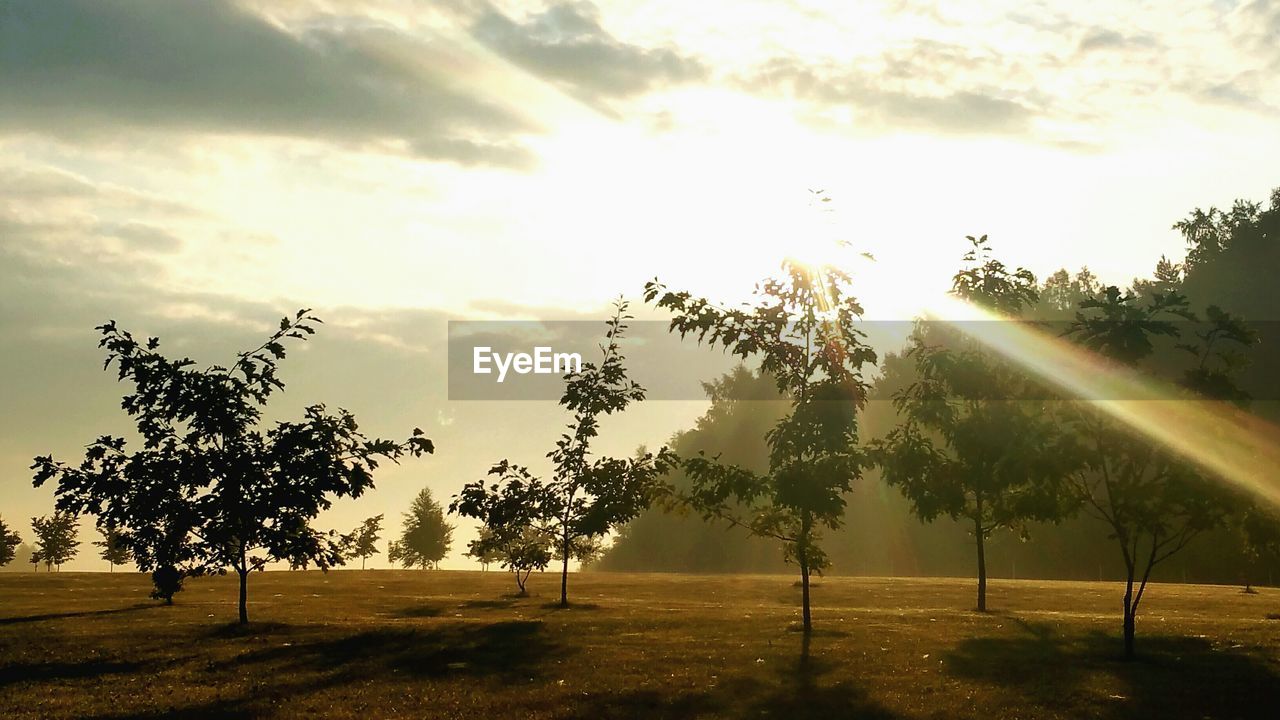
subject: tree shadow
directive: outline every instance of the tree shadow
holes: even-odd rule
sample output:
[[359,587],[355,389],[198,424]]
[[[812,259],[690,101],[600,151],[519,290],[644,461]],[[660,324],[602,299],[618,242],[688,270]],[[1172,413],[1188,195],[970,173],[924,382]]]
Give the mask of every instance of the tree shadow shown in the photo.
[[407,618],[430,618],[439,617],[446,609],[446,605],[439,603],[422,603],[399,609],[394,613],[396,617]]
[[6,617],[0,618],[0,626],[53,620],[105,616],[133,612],[161,607],[157,604],[147,603],[139,603],[127,607],[97,610],[92,610],[56,613],[51,613],[23,616]]
[[[1069,637],[1061,636],[1049,625],[1018,620],[1027,636],[1011,638],[975,638],[963,641],[943,657],[946,672],[954,676],[1014,689],[1021,695],[1023,708],[1080,708],[1082,696],[1092,703],[1092,715],[1100,717],[1255,717],[1262,709],[1280,707],[1280,669],[1261,648],[1216,645],[1204,637],[1138,635],[1138,659],[1123,661],[1121,637],[1097,631]],[[1099,686],[1115,689],[1100,692]]]
[[268,635],[274,635],[294,631],[298,627],[287,623],[271,621],[253,622],[242,625],[236,622],[219,624],[211,628],[205,633],[206,637],[216,639],[230,639],[260,637]]
[[372,679],[380,679],[397,674],[414,678],[427,678],[453,674],[482,675],[517,675],[526,679],[539,675],[539,665],[550,656],[562,651],[544,635],[542,623],[535,621],[505,621],[489,624],[460,622],[436,628],[388,628],[371,630],[338,638],[296,643],[250,651],[220,664],[214,664],[214,669],[261,666],[261,671],[283,677],[296,676],[310,678],[310,688],[325,687]]
[[767,717],[806,720],[834,720],[846,718],[888,719],[898,717],[873,699],[844,672],[832,672],[842,668],[838,664],[811,652],[812,637],[800,635],[797,659],[774,672],[765,671],[749,672],[723,679],[703,689],[674,692],[669,689],[637,689],[619,692],[586,693],[565,716],[585,720],[642,717],[656,717],[678,719],[710,717]]
[[458,607],[466,609],[503,609],[515,606],[518,602],[520,598],[517,596],[510,596],[498,599],[480,600],[471,600],[460,603]]
[[144,667],[144,663],[104,660],[100,659],[80,662],[46,662],[26,664],[16,664],[0,667],[0,687],[26,682],[39,683],[51,681],[92,679],[108,675],[129,674],[137,672]]

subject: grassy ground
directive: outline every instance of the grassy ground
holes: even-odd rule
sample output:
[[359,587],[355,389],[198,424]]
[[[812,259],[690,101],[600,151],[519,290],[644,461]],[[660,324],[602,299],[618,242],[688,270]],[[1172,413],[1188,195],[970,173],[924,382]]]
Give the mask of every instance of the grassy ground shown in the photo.
[[250,627],[235,628],[234,577],[196,580],[171,608],[147,600],[147,578],[132,574],[0,574],[0,718],[126,717],[488,717],[583,718],[664,717],[889,718],[1274,717],[1280,705],[1280,619],[1280,591],[1268,588],[1250,596],[1230,587],[1157,585],[1150,588],[1139,626],[1139,662],[1119,661],[1120,586],[1102,583],[993,581],[988,614],[972,613],[972,582],[957,580],[827,578],[814,591],[816,631],[807,645],[795,628],[799,592],[790,577],[587,574],[570,577],[571,609],[554,608],[555,575],[532,577],[532,597],[514,598],[512,577],[502,572],[336,571],[256,574],[250,584]]

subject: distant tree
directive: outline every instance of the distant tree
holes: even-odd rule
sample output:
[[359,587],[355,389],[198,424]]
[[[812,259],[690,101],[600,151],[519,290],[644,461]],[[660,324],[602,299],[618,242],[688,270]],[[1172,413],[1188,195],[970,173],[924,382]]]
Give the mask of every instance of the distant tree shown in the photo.
[[[1224,526],[1245,507],[1241,499],[1172,450],[1130,431],[1118,421],[1101,413],[1096,402],[1082,401],[1063,404],[1063,421],[1073,442],[1059,454],[1075,461],[1067,474],[1067,484],[1084,510],[1105,523],[1120,549],[1127,575],[1123,606],[1124,656],[1131,659],[1135,654],[1136,617],[1154,567],[1185,548],[1198,534]],[[1180,321],[1196,320],[1185,298],[1175,293],[1155,293],[1144,299],[1111,286],[1082,303],[1068,336],[1088,350],[1130,369],[1150,369],[1159,339],[1185,340],[1177,345],[1195,358],[1179,380],[1189,395],[1181,401],[1206,400],[1244,404],[1248,397],[1231,379],[1241,360],[1236,347],[1252,344],[1252,332],[1232,316],[1211,305],[1204,330],[1184,339]]]
[[67,464],[46,456],[34,459],[35,486],[56,479],[59,509],[97,515],[100,523],[115,527],[141,569],[152,573],[156,596],[170,603],[185,577],[234,569],[239,577],[239,623],[247,623],[247,581],[250,571],[263,569],[269,561],[314,562],[323,569],[341,560],[338,537],[311,529],[310,522],[337,497],[358,497],[371,487],[378,462],[433,452],[433,446],[418,429],[404,442],[367,438],[359,429],[354,415],[341,408],[334,412],[319,404],[306,407],[302,420],[278,422],[262,428],[262,409],[275,391],[285,388],[276,371],[289,340],[305,341],[319,320],[302,309],[280,321],[279,329],[255,350],[239,353],[232,366],[197,369],[190,358],[171,360],[158,352],[159,339],[138,340],[112,322],[100,326],[100,346],[107,350],[106,366],[117,364],[118,379],[134,386],[121,402],[142,439],[141,447],[129,453],[124,437],[102,436],[89,445],[82,463]]
[[520,595],[527,595],[527,579],[534,570],[543,571],[551,562],[553,553],[552,549],[556,544],[556,538],[548,533],[531,526],[527,526],[517,532],[509,530],[501,534],[483,530],[480,537],[471,542],[469,552],[473,557],[489,557],[514,574]]
[[0,568],[13,561],[15,557],[15,550],[22,542],[20,535],[6,524],[2,517],[0,517]]
[[36,548],[33,554],[32,564],[43,562],[47,571],[57,568],[74,558],[78,551],[79,542],[77,538],[79,519],[76,513],[58,510],[52,516],[32,517],[32,526],[36,541]]
[[448,555],[451,548],[454,526],[445,521],[443,507],[435,501],[429,488],[423,488],[413,501],[408,512],[404,513],[403,529],[399,541],[391,543],[389,550],[389,562],[401,564],[404,568],[417,567],[424,569],[438,566],[439,561]]
[[100,556],[109,563],[109,572],[113,572],[115,565],[123,565],[129,562],[130,558],[129,548],[123,542],[120,532],[113,526],[109,525],[97,528],[103,539],[92,543],[101,549]]
[[345,557],[349,559],[361,558],[361,570],[365,569],[365,563],[367,558],[377,554],[378,550],[376,544],[380,539],[381,525],[384,515],[381,514],[368,518],[348,536],[346,536],[346,544]]
[[474,559],[481,564],[482,570],[487,571],[490,564],[501,562],[502,557],[495,541],[496,537],[494,532],[487,528],[481,528],[477,538],[469,542],[465,555]]
[[770,451],[768,472],[760,473],[701,454],[682,460],[692,488],[678,499],[708,517],[723,519],[756,535],[782,541],[786,559],[800,566],[804,632],[811,633],[810,574],[824,571],[829,562],[819,543],[822,526],[834,530],[843,524],[847,494],[868,460],[865,452],[858,446],[857,413],[868,393],[861,369],[877,360],[857,324],[863,309],[849,293],[850,276],[842,270],[787,261],[783,266],[783,277],[767,280],[756,287],[756,302],[744,308],[725,309],[685,292],[670,292],[655,280],[646,285],[645,300],[674,313],[670,330],[725,349],[742,358],[759,358],[762,370],[775,379],[779,393],[790,401],[790,411],[764,437]]
[[[911,502],[913,512],[925,522],[944,516],[967,521],[976,544],[977,570],[977,610],[986,611],[987,568],[984,543],[999,529],[1025,530],[1027,520],[1059,520],[1069,509],[1058,489],[1053,459],[1054,428],[1041,403],[1026,399],[1023,391],[1034,390],[1031,379],[1018,367],[986,347],[981,337],[970,337],[963,329],[934,322],[921,322],[910,339],[907,354],[912,359],[918,379],[893,396],[902,423],[874,446],[885,481],[898,487]],[[1017,321],[1022,312],[1037,301],[1035,277],[1026,269],[1011,270],[992,257],[985,237],[968,239],[972,246],[964,258],[967,266],[955,275],[951,295],[1009,321]]]
[[625,336],[627,302],[617,301],[614,314],[606,323],[607,329],[599,364],[584,362],[577,371],[564,375],[565,389],[559,403],[573,414],[573,420],[548,456],[554,468],[549,482],[538,478],[526,468],[502,459],[488,474],[498,480],[487,486],[483,480],[467,484],[451,503],[450,511],[480,520],[505,543],[531,529],[551,535],[563,550],[560,605],[567,608],[568,565],[574,543],[584,538],[599,537],[631,519],[650,505],[659,488],[657,479],[674,460],[667,449],[626,459],[591,456],[591,445],[598,434],[599,418],[625,410],[630,404],[644,400],[645,389],[629,379],[618,342]]
[[1252,585],[1259,580],[1255,576],[1259,566],[1264,563],[1273,563],[1280,558],[1280,514],[1256,504],[1246,510],[1239,524],[1248,565],[1245,570],[1245,575],[1242,579],[1246,592],[1252,592]]
[[[569,558],[578,562],[580,568],[585,568],[600,559],[605,550],[605,546],[599,537],[579,537],[570,543]],[[554,559],[562,562],[564,558],[564,549],[561,545],[557,544],[554,555]]]

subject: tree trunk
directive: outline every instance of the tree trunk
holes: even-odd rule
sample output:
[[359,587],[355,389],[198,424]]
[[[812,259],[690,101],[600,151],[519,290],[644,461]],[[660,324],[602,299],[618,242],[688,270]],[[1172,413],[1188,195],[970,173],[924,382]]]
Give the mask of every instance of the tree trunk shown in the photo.
[[977,552],[977,572],[978,576],[977,591],[977,612],[986,612],[986,597],[987,577],[983,528],[980,519],[975,517],[975,533]]
[[802,600],[803,632],[807,635],[812,632],[812,627],[810,603],[810,571],[806,563],[802,563],[801,567],[802,581]]
[[1134,577],[1134,570],[1129,568],[1124,599],[1124,615],[1123,622],[1124,644],[1124,658],[1129,661],[1135,657],[1135,640],[1136,628],[1133,589]]
[[239,576],[239,624],[244,625],[248,623],[247,604],[247,586],[248,568],[244,569],[237,569]]
[[802,611],[803,631],[806,636],[810,634],[812,630],[810,599],[810,568],[807,550],[810,538],[811,520],[810,516],[806,511],[802,516],[802,524],[800,540],[797,555],[801,571],[802,593]]
[[570,549],[571,544],[567,529],[566,530],[563,542],[563,556],[561,586],[560,603],[560,607],[564,608],[568,607],[567,592],[567,578]]
[[366,559],[363,555],[362,558],[362,565],[361,569],[364,570],[365,568]]

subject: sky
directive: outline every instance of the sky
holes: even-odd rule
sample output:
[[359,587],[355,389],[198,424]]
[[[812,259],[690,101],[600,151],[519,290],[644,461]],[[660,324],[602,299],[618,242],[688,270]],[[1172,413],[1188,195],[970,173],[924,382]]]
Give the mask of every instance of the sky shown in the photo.
[[[869,319],[909,319],[946,290],[968,235],[987,234],[1002,259],[1040,274],[1086,265],[1105,281],[1120,284],[1148,274],[1161,254],[1181,259],[1184,243],[1170,226],[1196,208],[1267,197],[1280,150],[1280,2],[714,2],[508,2],[360,0],[0,1],[0,408],[0,513],[30,541],[28,518],[51,511],[52,490],[30,488],[30,459],[45,452],[69,459],[92,437],[124,428],[114,376],[102,372],[93,326],[108,318],[205,363],[224,362],[298,307],[316,308],[326,329],[284,365],[289,391],[274,412],[285,418],[315,400],[352,408],[373,433],[392,437],[420,425],[440,446],[436,456],[382,472],[376,493],[336,507],[317,524],[346,530],[374,513],[396,518],[423,484],[444,500],[503,456],[537,464],[564,420],[552,403],[449,402],[444,375],[448,320],[600,320],[618,295],[637,300],[648,279],[735,302],[787,256],[847,263]],[[650,402],[607,424],[601,450],[614,453],[659,444],[702,412],[700,402]],[[448,567],[460,567],[471,524],[463,520]],[[105,568],[87,546],[69,569]]]

